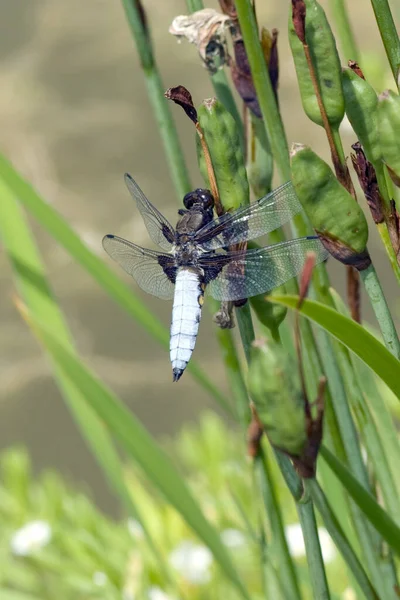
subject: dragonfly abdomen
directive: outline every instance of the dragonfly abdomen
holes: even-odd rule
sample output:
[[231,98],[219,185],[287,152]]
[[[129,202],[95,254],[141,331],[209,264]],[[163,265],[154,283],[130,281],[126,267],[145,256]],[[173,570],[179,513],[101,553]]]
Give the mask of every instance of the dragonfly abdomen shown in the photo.
[[196,341],[204,296],[204,292],[200,280],[200,276],[195,270],[184,268],[180,268],[177,274],[175,284],[175,289],[170,336],[170,356],[173,372],[173,381],[178,381],[186,367],[191,357]]

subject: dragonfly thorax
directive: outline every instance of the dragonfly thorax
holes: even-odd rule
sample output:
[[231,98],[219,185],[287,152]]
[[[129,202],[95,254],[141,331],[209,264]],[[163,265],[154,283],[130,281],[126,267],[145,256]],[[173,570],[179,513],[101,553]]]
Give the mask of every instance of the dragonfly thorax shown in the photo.
[[[198,259],[203,253],[202,249],[194,241],[189,238],[173,246],[172,250],[175,260],[177,266],[191,266],[196,267],[197,265]],[[187,238],[188,236],[184,236]]]

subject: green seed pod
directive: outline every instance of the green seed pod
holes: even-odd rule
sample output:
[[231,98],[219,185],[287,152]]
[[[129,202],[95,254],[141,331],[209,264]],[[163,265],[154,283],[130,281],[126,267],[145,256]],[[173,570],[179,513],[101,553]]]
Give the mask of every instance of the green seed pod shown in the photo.
[[[222,205],[226,211],[237,208],[249,203],[249,187],[242,148],[238,130],[235,120],[220,102],[214,98],[205,100],[197,111],[199,123],[204,133],[211,157]],[[197,152],[199,167],[206,184],[210,187],[204,155],[201,148],[200,141],[197,135]]]
[[371,85],[350,68],[345,68],[342,73],[346,113],[350,122],[362,145],[366,156],[370,162],[375,163],[381,159],[381,151],[378,136],[378,115],[377,111],[378,101],[377,95]]
[[282,346],[278,344],[261,340],[253,343],[248,374],[248,388],[263,427],[272,445],[294,456],[301,456],[307,442],[305,413],[303,400],[296,366]]
[[271,148],[265,129],[263,121],[251,114],[251,135],[249,135],[249,139],[247,155],[247,174],[250,185],[257,199],[262,197],[271,191],[271,187],[273,174],[273,158]]
[[400,178],[400,96],[391,91],[387,90],[380,95],[378,105],[379,138],[383,159],[389,168],[393,179],[396,183],[396,179]]
[[362,270],[369,266],[370,260],[366,246],[368,238],[368,227],[363,211],[348,191],[340,184],[327,164],[308,147],[298,144],[294,144],[291,153],[292,179],[299,199],[313,226],[327,250],[339,261]]
[[[324,107],[330,124],[337,128],[343,119],[345,107],[342,87],[341,68],[335,40],[323,8],[314,0],[305,0],[306,9],[305,24],[305,35],[314,67]],[[289,40],[293,56],[303,108],[309,118],[317,124],[323,126],[322,119],[311,77],[303,45],[298,36],[293,25],[292,10],[290,10],[289,25]]]

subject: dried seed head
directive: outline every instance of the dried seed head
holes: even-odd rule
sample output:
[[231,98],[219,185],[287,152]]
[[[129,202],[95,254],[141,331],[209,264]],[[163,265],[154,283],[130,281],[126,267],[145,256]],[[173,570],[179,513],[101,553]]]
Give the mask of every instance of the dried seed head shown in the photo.
[[292,0],[292,17],[294,29],[298,38],[303,43],[301,44],[306,44],[305,24],[306,14],[306,6],[304,0]]
[[272,87],[273,88],[276,99],[278,98],[277,91],[278,91],[279,75],[279,62],[277,40],[278,42],[278,30],[274,28],[271,33],[264,27],[261,30],[261,44],[263,51],[266,64],[267,64]]
[[180,39],[185,38],[196,46],[205,67],[212,73],[216,73],[226,62],[229,56],[227,47],[226,32],[227,28],[231,25],[231,19],[227,16],[209,8],[195,12],[190,15],[183,15],[175,17],[169,29],[170,33]]
[[362,148],[361,144],[358,142],[351,146],[355,153],[350,156],[361,187],[363,191],[371,212],[374,222],[378,224],[384,222],[383,207],[383,200],[380,193],[377,181],[376,174],[374,167],[367,159]]

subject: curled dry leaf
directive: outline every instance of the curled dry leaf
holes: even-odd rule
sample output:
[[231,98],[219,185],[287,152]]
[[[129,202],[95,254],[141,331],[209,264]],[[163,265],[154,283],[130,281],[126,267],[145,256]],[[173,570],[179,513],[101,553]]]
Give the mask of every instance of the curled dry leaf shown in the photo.
[[361,187],[363,191],[371,212],[373,219],[376,224],[382,223],[384,220],[383,207],[383,201],[379,189],[375,170],[372,164],[367,159],[359,141],[351,146],[354,151],[351,155],[351,159]]
[[227,28],[231,25],[231,19],[226,15],[221,14],[213,9],[204,9],[188,15],[183,15],[175,17],[169,29],[170,33],[180,39],[185,38],[196,46],[203,61],[205,67],[213,74],[224,65],[228,58],[227,42],[225,32]]
[[180,85],[173,88],[168,88],[164,94],[167,99],[171,100],[183,108],[188,117],[196,124],[198,120],[197,113],[193,103],[192,97],[189,91],[184,87],[184,86]]

